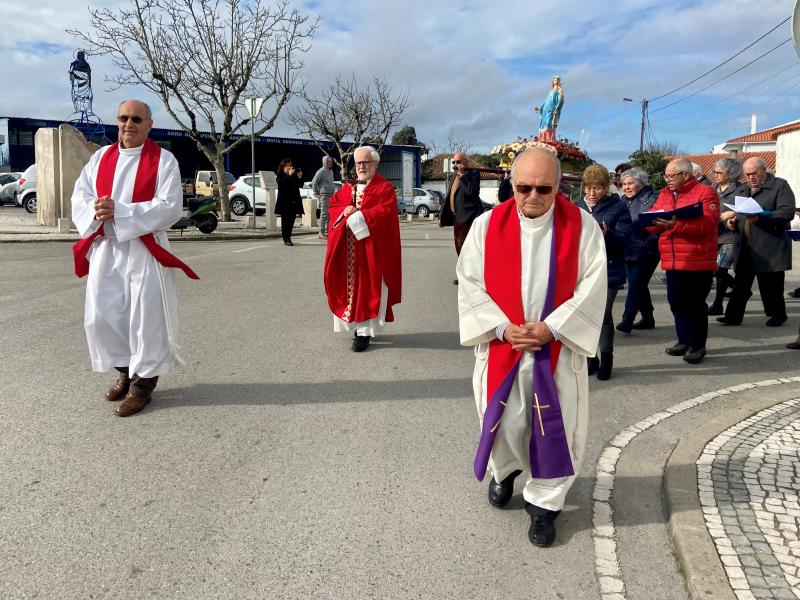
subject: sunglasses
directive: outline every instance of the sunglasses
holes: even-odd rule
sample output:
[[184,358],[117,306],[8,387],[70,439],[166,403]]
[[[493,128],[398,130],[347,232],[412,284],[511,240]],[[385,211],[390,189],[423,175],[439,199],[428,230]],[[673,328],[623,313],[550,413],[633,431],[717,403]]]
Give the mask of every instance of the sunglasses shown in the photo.
[[515,187],[516,191],[522,194],[526,195],[535,190],[537,194],[542,195],[548,195],[553,192],[554,186],[548,185],[542,185],[536,186],[525,184],[516,184]]
[[140,116],[133,115],[131,116],[123,114],[124,115],[118,115],[117,118],[118,122],[125,124],[130,120],[135,124],[139,124],[143,122],[144,118]]

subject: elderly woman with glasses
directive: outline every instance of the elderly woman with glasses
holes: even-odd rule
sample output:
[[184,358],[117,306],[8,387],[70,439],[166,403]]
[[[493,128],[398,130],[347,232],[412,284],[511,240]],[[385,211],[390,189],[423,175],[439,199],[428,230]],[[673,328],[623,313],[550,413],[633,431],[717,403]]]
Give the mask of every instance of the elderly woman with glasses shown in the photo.
[[[650,210],[655,203],[657,196],[649,182],[647,173],[638,168],[631,168],[621,173],[620,179],[623,197],[631,216],[632,228],[630,243],[625,252],[625,267],[628,285],[628,290],[622,319],[615,329],[628,334],[634,329],[651,329],[655,327],[654,308],[648,286],[650,280],[659,262],[658,241],[658,234],[649,232],[641,226],[639,215]],[[642,316],[639,321],[634,322],[635,317],[640,311]]]
[[596,164],[588,167],[583,174],[584,197],[578,202],[578,206],[590,213],[598,223],[604,235],[607,260],[608,291],[604,319],[601,331],[599,347],[599,355],[589,359],[589,374],[596,373],[599,380],[606,380],[610,378],[613,365],[613,351],[614,329],[612,307],[618,291],[625,281],[625,253],[631,237],[631,216],[625,202],[616,195],[609,192],[611,178],[607,168]]
[[733,278],[728,272],[735,264],[741,244],[741,238],[738,232],[730,230],[726,225],[729,219],[735,217],[735,212],[724,208],[724,204],[735,204],[735,196],[750,197],[750,189],[746,184],[739,181],[743,172],[742,162],[735,158],[724,158],[717,161],[714,166],[713,175],[715,182],[714,188],[718,195],[721,211],[718,232],[718,247],[717,264],[718,268],[715,274],[715,294],[714,299],[708,310],[708,315],[723,315],[723,303],[726,291],[733,286]]

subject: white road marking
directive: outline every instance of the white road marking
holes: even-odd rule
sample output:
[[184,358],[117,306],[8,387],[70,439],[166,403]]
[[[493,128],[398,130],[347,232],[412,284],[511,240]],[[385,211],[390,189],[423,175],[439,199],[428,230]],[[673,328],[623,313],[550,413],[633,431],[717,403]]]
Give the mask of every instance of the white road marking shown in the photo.
[[268,244],[262,244],[260,245],[251,247],[232,251],[234,253],[240,253],[247,252],[249,251],[267,247],[270,245]]

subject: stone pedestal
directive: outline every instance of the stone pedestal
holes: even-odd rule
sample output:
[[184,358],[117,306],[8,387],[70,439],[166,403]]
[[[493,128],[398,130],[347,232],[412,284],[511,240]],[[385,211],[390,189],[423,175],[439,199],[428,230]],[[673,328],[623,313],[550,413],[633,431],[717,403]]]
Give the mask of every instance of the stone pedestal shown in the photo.
[[267,196],[266,203],[266,211],[265,215],[267,231],[277,231],[277,217],[275,213],[275,208],[277,200],[277,185],[275,173],[268,171],[260,171],[259,174],[262,188],[266,191]]
[[312,198],[305,198],[302,200],[304,213],[301,220],[303,226],[305,227],[312,228],[317,227],[316,208],[316,199]]
[[412,213],[408,213],[407,215],[406,213],[406,220],[409,222],[413,221],[413,219],[414,215]]
[[42,225],[62,227],[60,219],[69,219],[71,215],[71,198],[74,186],[84,166],[99,146],[88,142],[78,130],[69,125],[61,125],[58,129],[50,128],[42,128],[37,131],[35,137],[36,180],[37,194],[37,222]]
[[59,218],[57,220],[58,234],[69,234],[72,227],[72,222],[70,218]]

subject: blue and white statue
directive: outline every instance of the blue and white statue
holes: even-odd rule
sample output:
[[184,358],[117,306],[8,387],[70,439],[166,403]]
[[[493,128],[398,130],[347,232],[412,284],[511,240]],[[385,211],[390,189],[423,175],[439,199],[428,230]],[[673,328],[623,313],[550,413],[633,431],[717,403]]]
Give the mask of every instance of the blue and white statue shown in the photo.
[[538,136],[538,141],[551,142],[556,142],[556,131],[564,101],[564,94],[562,89],[560,76],[555,76],[552,82],[552,87],[541,107],[535,107],[535,111],[540,114],[540,118]]

